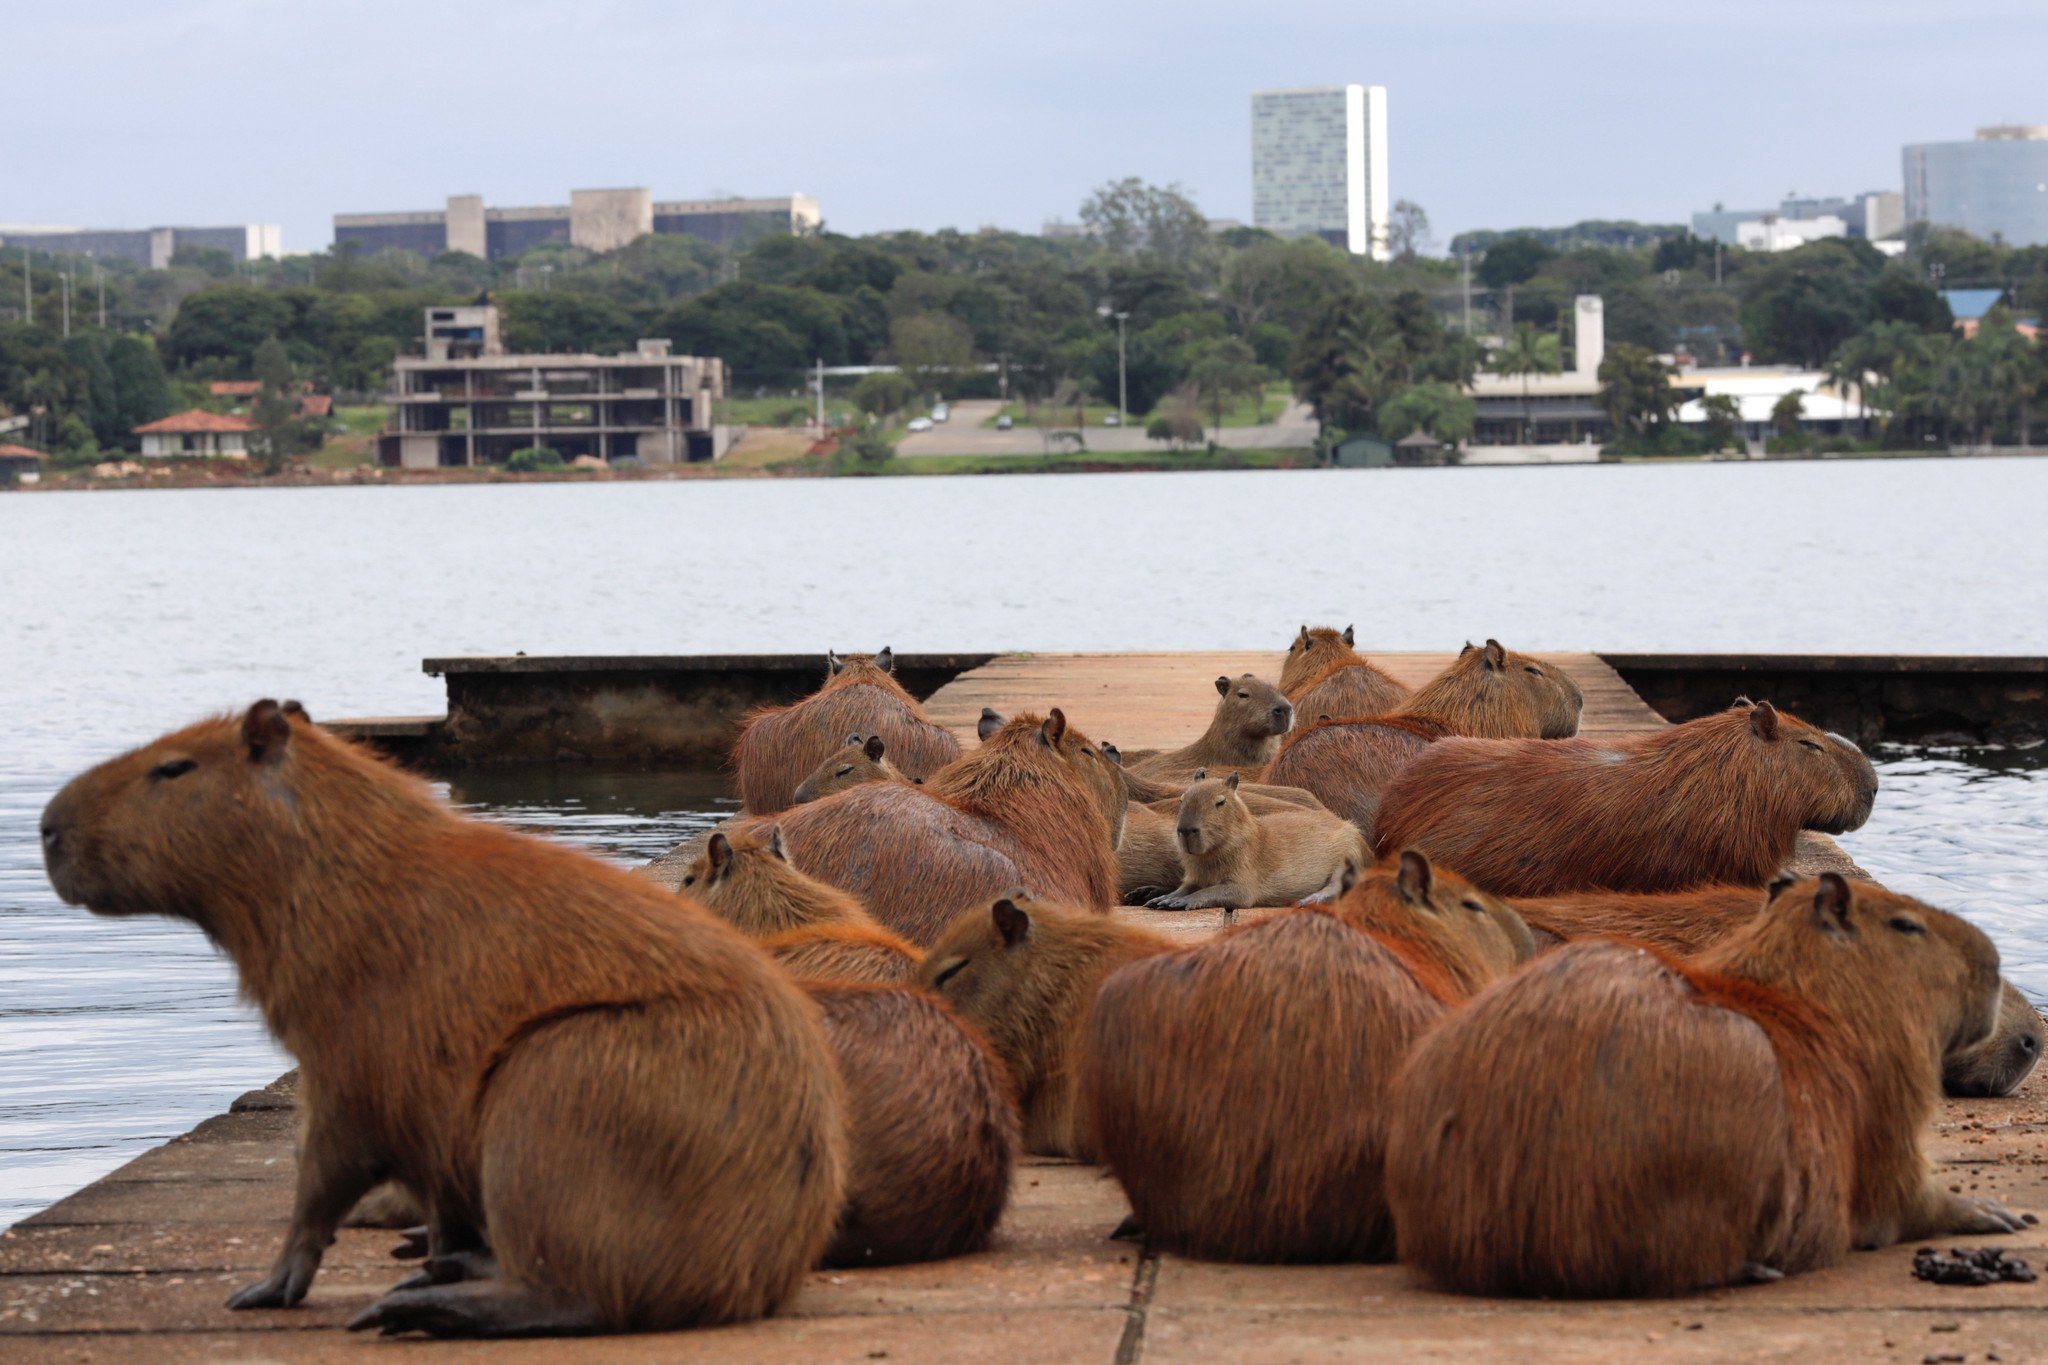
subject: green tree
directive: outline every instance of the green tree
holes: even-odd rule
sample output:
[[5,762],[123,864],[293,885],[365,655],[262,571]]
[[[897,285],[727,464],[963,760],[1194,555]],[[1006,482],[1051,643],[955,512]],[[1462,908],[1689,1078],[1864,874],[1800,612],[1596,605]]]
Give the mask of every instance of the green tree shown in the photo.
[[503,467],[509,473],[525,473],[558,470],[565,468],[567,463],[559,451],[546,446],[530,446],[513,451],[507,458]]
[[1701,403],[1705,419],[1703,434],[1710,452],[1724,451],[1736,443],[1737,429],[1741,419],[1740,402],[1735,396],[1727,394],[1712,394],[1702,397]]
[[851,394],[851,400],[859,411],[878,419],[903,410],[911,404],[917,395],[913,382],[900,373],[878,372],[863,376],[855,385]]
[[1497,325],[1503,329],[1510,329],[1517,323],[1516,288],[1533,279],[1556,254],[1554,250],[1533,235],[1515,234],[1504,238],[1487,247],[1475,271],[1480,282],[1500,297],[1501,303],[1497,311]]
[[1239,338],[1228,337],[1206,343],[1190,368],[1190,378],[1208,408],[1216,435],[1220,441],[1224,413],[1234,398],[1255,393],[1263,379],[1251,346]]
[[284,346],[275,337],[264,340],[256,349],[253,360],[260,389],[250,412],[256,428],[252,454],[264,473],[276,474],[299,449],[295,427],[299,396],[296,377]]
[[1745,272],[1742,280],[1743,304],[1741,316],[1745,343],[1759,360],[1791,362],[1817,370],[1838,347],[1871,319],[1870,282],[1876,273],[1864,259],[1832,238],[1774,255],[1770,260]]
[[1203,431],[1200,394],[1191,383],[1171,393],[1160,404],[1158,410],[1146,424],[1146,435],[1151,439],[1168,441],[1176,450],[1189,448],[1201,442]]
[[841,442],[834,456],[834,467],[837,472],[853,474],[870,474],[879,472],[887,467],[895,457],[895,448],[877,431],[863,431],[854,434]]
[[1607,350],[1598,368],[1600,406],[1617,432],[1626,430],[1641,434],[1669,420],[1679,406],[1679,397],[1671,382],[1677,372],[1645,348],[1622,342]]
[[1153,186],[1134,176],[1100,186],[1081,206],[1079,220],[1108,251],[1124,255],[1150,253],[1177,265],[1186,265],[1207,254],[1210,245],[1207,220],[1181,185]]
[[920,396],[940,393],[948,382],[969,369],[972,362],[972,335],[966,325],[943,313],[925,313],[896,318],[890,329],[890,349],[905,378]]
[[1379,408],[1378,419],[1380,435],[1396,441],[1419,430],[1445,441],[1461,444],[1470,438],[1476,424],[1476,404],[1460,386],[1439,381],[1429,381],[1402,389]]
[[515,352],[556,352],[615,354],[631,349],[639,330],[630,314],[620,304],[598,296],[551,288],[547,290],[507,293],[501,298],[502,326],[506,349]]
[[1527,444],[1531,415],[1529,384],[1532,375],[1558,373],[1561,367],[1558,338],[1554,335],[1525,325],[1518,328],[1493,355],[1494,372],[1506,376],[1521,376],[1524,402],[1520,436],[1521,444]]
[[[173,365],[183,367],[209,361],[221,362],[223,368],[239,374],[249,373],[254,363],[254,352],[265,340],[288,334],[295,320],[292,305],[272,291],[244,285],[222,285],[202,290],[184,299],[164,336],[164,355]],[[416,331],[418,315],[413,320]]]
[[1374,331],[1381,321],[1372,302],[1365,295],[1349,290],[1331,297],[1313,313],[1295,345],[1290,365],[1294,395],[1311,408],[1326,439],[1339,432],[1372,430],[1375,407],[1385,387],[1382,377],[1373,370],[1370,353]]
[[1804,390],[1793,389],[1781,396],[1773,405],[1771,419],[1774,431],[1781,437],[1794,437],[1801,434],[1804,415]]

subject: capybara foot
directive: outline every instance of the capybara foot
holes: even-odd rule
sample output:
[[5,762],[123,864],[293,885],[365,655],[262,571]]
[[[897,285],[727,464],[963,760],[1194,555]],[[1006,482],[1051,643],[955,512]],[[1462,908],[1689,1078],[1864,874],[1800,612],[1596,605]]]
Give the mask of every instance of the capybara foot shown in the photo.
[[402,1241],[390,1251],[392,1258],[402,1260],[422,1260],[430,1254],[431,1238],[429,1226],[423,1224],[403,1229],[401,1233]]
[[1109,1235],[1109,1240],[1132,1240],[1143,1241],[1144,1231],[1136,1214],[1132,1213],[1126,1216]]
[[498,1278],[499,1270],[493,1254],[483,1250],[466,1250],[427,1258],[422,1269],[394,1286],[394,1291],[418,1289],[436,1285]]
[[603,1328],[594,1309],[586,1305],[569,1302],[543,1292],[495,1280],[390,1291],[348,1323],[349,1331],[376,1329],[386,1336],[416,1331],[435,1337],[501,1337],[593,1334]]
[[1996,1234],[2019,1232],[2025,1225],[2023,1218],[1994,1201],[1957,1195],[1950,1200],[1950,1216],[1941,1232],[1947,1233]]
[[301,1256],[286,1256],[269,1276],[234,1293],[226,1302],[231,1310],[291,1307],[299,1303],[304,1297],[318,1266],[318,1258]]

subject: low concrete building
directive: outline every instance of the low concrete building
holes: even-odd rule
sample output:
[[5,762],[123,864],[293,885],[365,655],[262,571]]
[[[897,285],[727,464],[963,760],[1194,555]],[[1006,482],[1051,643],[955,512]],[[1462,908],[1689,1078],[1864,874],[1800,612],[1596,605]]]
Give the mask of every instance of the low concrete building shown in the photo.
[[249,436],[255,429],[253,423],[243,417],[193,409],[133,428],[133,433],[141,438],[141,455],[146,458],[247,458]]
[[144,229],[100,229],[52,226],[0,225],[0,246],[57,254],[79,255],[102,260],[124,260],[153,269],[167,268],[180,247],[197,247],[224,250],[238,263],[261,258],[276,259],[282,256],[280,227],[275,224],[248,224],[216,227],[164,227]]
[[1845,435],[1862,431],[1868,423],[1856,385],[1838,388],[1820,371],[1775,366],[1683,368],[1671,384],[1684,396],[1674,418],[1681,424],[1703,427],[1708,420],[1703,400],[1711,396],[1734,397],[1739,408],[1738,433],[1746,443],[1757,445],[1775,433],[1772,420],[1778,403],[1793,391],[1801,395],[1801,429],[1816,435]]
[[1599,295],[1580,295],[1574,300],[1574,367],[1559,374],[1508,375],[1480,372],[1466,391],[1475,403],[1475,424],[1471,445],[1513,444],[1554,445],[1604,441],[1610,424],[1599,405],[1599,366],[1604,356],[1604,305]]
[[582,354],[506,354],[500,341],[497,309],[490,304],[426,309],[423,357],[402,357],[393,365],[393,423],[379,438],[379,459],[387,466],[410,468],[459,467],[501,463],[518,449],[540,446],[558,451],[566,461],[585,455],[608,461],[632,457],[649,465],[712,460],[724,453],[722,436],[713,423],[715,403],[725,395],[726,372],[720,359],[671,355],[667,339],[644,339],[630,352],[609,356]]
[[454,251],[492,260],[516,257],[544,242],[561,241],[599,253],[613,251],[647,234],[684,234],[719,244],[748,240],[751,236],[815,231],[821,222],[817,200],[801,193],[780,198],[654,201],[648,188],[573,190],[569,205],[490,208],[479,195],[449,196],[443,210],[393,213],[355,213],[334,215],[335,243],[354,242],[367,252],[402,250],[429,257]]
[[1736,244],[1746,250],[1772,252],[1791,250],[1814,241],[1848,236],[1848,227],[1844,219],[1832,214],[1823,214],[1810,218],[1794,219],[1768,213],[1755,220],[1738,223],[1736,229]]
[[1770,221],[1792,224],[1810,224],[1826,218],[1840,220],[1840,231],[1811,231],[1804,241],[1826,236],[1853,236],[1877,243],[1901,239],[1905,224],[1905,200],[1899,191],[1872,191],[1848,197],[1787,197],[1775,209],[1725,209],[1722,205],[1692,214],[1692,231],[1696,237],[1757,249],[1741,239],[1745,229]]

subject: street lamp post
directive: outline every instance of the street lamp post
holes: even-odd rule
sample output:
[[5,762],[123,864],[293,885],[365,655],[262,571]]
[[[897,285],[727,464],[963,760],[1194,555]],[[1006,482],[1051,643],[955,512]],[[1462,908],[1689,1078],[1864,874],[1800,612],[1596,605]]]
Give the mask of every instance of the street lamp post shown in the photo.
[[1118,405],[1119,427],[1127,422],[1126,323],[1129,316],[1129,311],[1115,311],[1108,304],[1098,306],[1098,315],[1105,318],[1114,317],[1118,326],[1119,369],[1118,384]]

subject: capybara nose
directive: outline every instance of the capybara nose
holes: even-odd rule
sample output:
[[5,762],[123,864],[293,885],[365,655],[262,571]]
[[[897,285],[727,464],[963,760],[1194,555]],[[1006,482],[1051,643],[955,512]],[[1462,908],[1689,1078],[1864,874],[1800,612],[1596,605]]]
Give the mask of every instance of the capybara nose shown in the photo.
[[1291,724],[1293,712],[1291,706],[1279,705],[1272,708],[1272,716],[1276,729],[1286,730]]
[[41,840],[44,853],[46,858],[56,855],[62,842],[61,830],[47,823],[41,826]]

